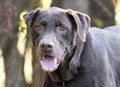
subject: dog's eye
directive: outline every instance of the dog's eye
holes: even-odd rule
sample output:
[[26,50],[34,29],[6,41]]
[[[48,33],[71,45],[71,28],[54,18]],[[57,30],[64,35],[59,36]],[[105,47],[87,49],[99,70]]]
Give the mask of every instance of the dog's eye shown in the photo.
[[57,32],[58,31],[64,32],[67,31],[67,28],[63,26],[57,26],[56,30],[57,28]]
[[38,32],[40,32],[44,30],[47,24],[47,22],[45,21],[41,21],[41,23],[37,25],[35,25],[34,29]]
[[39,26],[35,26],[34,30],[35,28],[35,31],[40,32],[38,31],[43,31],[44,29],[45,28],[41,25]]
[[47,24],[47,22],[46,21],[42,21],[40,24],[44,26],[48,25]]

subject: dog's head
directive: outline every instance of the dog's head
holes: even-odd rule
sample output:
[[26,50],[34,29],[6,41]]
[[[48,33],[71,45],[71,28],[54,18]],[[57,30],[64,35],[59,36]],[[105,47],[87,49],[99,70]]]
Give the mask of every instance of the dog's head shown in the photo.
[[[48,72],[52,72],[56,70],[63,61],[64,63],[67,54],[72,53],[70,52],[74,49],[78,51],[79,51],[77,47],[77,43],[80,44],[79,42],[85,42],[86,40],[86,36],[89,26],[89,17],[86,15],[82,13],[76,11],[70,10],[66,10],[55,7],[53,7],[49,9],[44,9],[38,8],[34,10],[31,11],[24,16],[26,23],[31,29],[31,35],[34,48],[36,48],[37,56],[39,57],[40,63],[43,69],[44,70]],[[78,55],[76,51],[75,52],[71,57],[71,59],[69,59],[71,63],[74,62],[74,58],[72,57],[78,57],[75,55]]]

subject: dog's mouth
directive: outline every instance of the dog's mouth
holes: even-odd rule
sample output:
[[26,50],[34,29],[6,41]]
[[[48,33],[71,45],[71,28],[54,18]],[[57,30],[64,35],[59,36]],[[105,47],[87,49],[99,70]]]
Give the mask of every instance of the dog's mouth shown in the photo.
[[41,58],[40,63],[43,69],[44,70],[48,72],[52,72],[58,68],[59,64],[63,61],[66,54],[65,51],[64,53],[57,57],[46,55],[45,55]]

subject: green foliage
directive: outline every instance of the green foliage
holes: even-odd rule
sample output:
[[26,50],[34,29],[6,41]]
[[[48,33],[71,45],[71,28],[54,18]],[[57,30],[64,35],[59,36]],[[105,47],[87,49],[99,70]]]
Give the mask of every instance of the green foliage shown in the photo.
[[2,49],[0,47],[0,56],[2,56]]
[[32,41],[30,40],[28,40],[26,44],[26,48],[31,48],[32,46]]
[[96,27],[103,27],[104,25],[104,23],[101,19],[97,18],[93,18],[92,20]]

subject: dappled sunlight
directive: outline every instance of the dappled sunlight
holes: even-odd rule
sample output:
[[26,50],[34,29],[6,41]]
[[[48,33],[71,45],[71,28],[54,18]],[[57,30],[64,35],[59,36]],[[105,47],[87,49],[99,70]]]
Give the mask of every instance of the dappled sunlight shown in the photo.
[[17,45],[18,51],[21,55],[25,55],[24,69],[25,79],[27,82],[28,83],[30,84],[32,81],[32,53],[31,48],[26,48],[25,50],[26,39],[27,31],[27,27],[24,20],[23,15],[27,13],[27,11],[23,11],[20,15],[19,31],[18,34],[18,40]]
[[28,48],[26,53],[25,56],[25,62],[24,66],[25,80],[28,81],[26,82],[30,84],[31,82],[32,84],[32,70],[33,72],[32,67],[32,52],[31,48]]
[[51,6],[52,0],[41,0],[42,9],[43,8],[49,8]]
[[0,48],[0,87],[5,87],[5,75],[4,64],[4,60],[2,56],[2,50]]
[[25,39],[27,32],[27,27],[24,21],[23,16],[23,15],[27,13],[27,11],[23,11],[20,15],[20,20],[19,27],[18,40],[17,44],[18,52],[22,55],[24,55],[25,48],[26,38]]
[[120,1],[118,1],[115,6],[115,19],[116,25],[120,25]]

